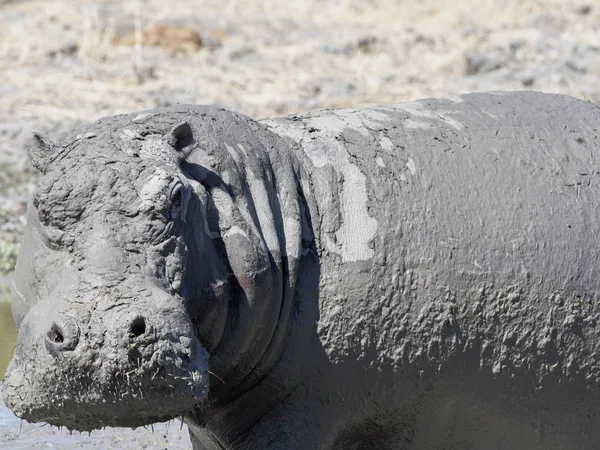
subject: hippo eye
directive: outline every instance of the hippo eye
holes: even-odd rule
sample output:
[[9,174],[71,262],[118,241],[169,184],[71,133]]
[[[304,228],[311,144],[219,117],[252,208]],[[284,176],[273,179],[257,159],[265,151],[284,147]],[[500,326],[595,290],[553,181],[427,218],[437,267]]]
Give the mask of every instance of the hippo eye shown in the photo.
[[183,204],[183,187],[181,184],[177,184],[173,189],[170,196],[170,210],[169,217],[174,220],[179,218],[182,214]]

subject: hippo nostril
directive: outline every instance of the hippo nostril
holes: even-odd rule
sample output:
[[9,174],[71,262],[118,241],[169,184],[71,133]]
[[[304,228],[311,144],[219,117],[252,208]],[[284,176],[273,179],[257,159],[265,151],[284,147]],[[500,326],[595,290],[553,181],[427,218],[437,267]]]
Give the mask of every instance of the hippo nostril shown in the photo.
[[142,316],[137,316],[132,322],[130,326],[130,335],[133,337],[138,337],[143,335],[146,331],[146,325],[145,320]]
[[47,334],[47,338],[49,341],[54,343],[59,344],[64,342],[64,336],[61,329],[57,324],[53,324],[50,330]]
[[79,338],[79,328],[77,324],[74,320],[68,318],[57,322],[53,322],[50,328],[45,335],[45,344],[47,349],[51,354],[56,356],[59,352],[73,350],[77,346]]

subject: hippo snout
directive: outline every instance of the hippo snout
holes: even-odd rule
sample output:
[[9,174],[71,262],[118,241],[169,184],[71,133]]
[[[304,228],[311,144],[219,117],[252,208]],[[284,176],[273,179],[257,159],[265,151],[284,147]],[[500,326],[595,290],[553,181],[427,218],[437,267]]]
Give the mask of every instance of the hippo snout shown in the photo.
[[63,317],[53,322],[50,328],[45,335],[45,346],[49,353],[56,356],[62,352],[74,350],[79,342],[80,329],[75,319],[68,317]]
[[[82,431],[107,426],[134,427],[179,416],[189,409],[204,402],[209,389],[208,366],[208,354],[195,336],[193,327],[181,303],[164,295],[148,296],[146,301],[138,299],[135,305],[123,299],[124,295],[111,297],[96,296],[94,301],[63,305],[52,314],[43,302],[35,306],[23,320],[20,330],[20,343],[5,377],[3,395],[6,403],[18,416],[31,421],[42,421]],[[86,411],[75,415],[73,411]]]

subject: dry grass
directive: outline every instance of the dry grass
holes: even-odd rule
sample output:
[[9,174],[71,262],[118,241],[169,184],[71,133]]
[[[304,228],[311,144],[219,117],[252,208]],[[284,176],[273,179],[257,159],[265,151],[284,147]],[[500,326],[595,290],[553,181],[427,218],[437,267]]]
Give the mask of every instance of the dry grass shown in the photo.
[[[207,1],[86,1],[48,0],[11,3],[0,7],[0,77],[10,85],[8,95],[0,95],[0,122],[29,117],[93,119],[107,114],[155,107],[161,91],[168,98],[170,89],[180,90],[188,101],[219,104],[256,116],[275,115],[324,107],[352,106],[408,100],[421,97],[451,94],[472,89],[472,83],[462,85],[455,80],[465,75],[464,54],[469,49],[485,47],[492,37],[519,29],[536,32],[535,18],[548,18],[550,28],[555,25],[562,35],[573,42],[598,43],[598,34],[592,25],[598,21],[598,10],[565,22],[563,18],[574,18],[576,5],[558,0],[460,0],[451,4],[430,0],[419,2],[380,0],[305,1],[281,2],[273,0]],[[158,49],[147,46],[161,23],[177,29],[199,30],[203,36],[219,34],[223,46],[216,51],[201,47],[199,42],[181,52],[160,43]],[[355,42],[367,34],[377,40],[369,51],[327,52],[323,48]],[[318,88],[321,80],[330,78],[335,86],[351,85],[350,93],[335,93]],[[548,83],[535,87],[587,96],[573,83],[564,87]],[[475,85],[477,89],[523,88],[518,82],[514,85],[491,82]],[[125,39],[133,46],[116,46]]]

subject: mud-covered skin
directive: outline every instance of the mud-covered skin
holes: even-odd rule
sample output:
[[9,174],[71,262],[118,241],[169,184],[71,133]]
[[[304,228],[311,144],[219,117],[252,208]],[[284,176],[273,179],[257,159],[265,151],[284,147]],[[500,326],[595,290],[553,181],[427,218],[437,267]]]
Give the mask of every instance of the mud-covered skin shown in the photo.
[[279,357],[292,320],[294,281],[302,245],[300,208],[292,159],[265,152],[263,142],[274,148],[280,139],[248,119],[216,108],[182,107],[171,110],[102,119],[58,147],[35,135],[29,152],[33,163],[43,173],[29,210],[29,222],[15,274],[13,312],[21,330],[15,356],[4,381],[6,404],[23,418],[85,431],[106,426],[136,426],[185,415],[193,406],[204,405],[208,391],[208,368],[215,375],[209,403],[227,402],[260,381]]
[[[29,213],[29,228],[17,264],[14,313],[21,326],[17,352],[6,379],[5,402],[24,418],[81,429],[138,424],[184,415],[196,449],[596,449],[600,443],[599,278],[600,202],[598,145],[599,107],[564,96],[523,92],[476,94],[359,110],[331,111],[259,122],[215,108],[180,106],[146,113],[103,119],[53,151],[48,161],[34,149],[52,147],[39,138],[30,154],[44,174]],[[77,343],[66,338],[57,346],[43,342],[58,320],[64,336],[77,336]],[[174,202],[173,186],[181,186],[183,202]],[[160,366],[160,378],[150,374]]]

